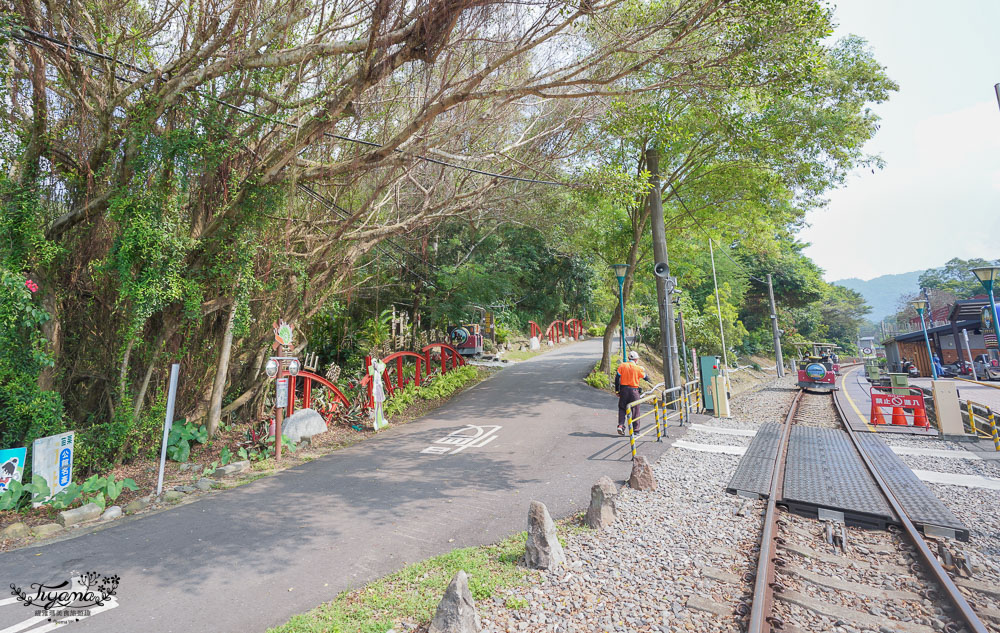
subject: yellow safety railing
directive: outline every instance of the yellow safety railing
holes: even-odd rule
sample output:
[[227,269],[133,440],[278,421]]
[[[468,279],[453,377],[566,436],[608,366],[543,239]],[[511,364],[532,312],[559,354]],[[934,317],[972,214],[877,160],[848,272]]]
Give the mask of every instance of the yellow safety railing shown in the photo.
[[[657,443],[663,440],[670,420],[679,419],[681,427],[688,422],[692,413],[702,410],[701,392],[695,380],[667,390],[662,383],[658,384],[649,392],[627,406],[626,421],[633,461],[636,455],[636,441],[655,431]],[[635,434],[634,423],[650,415],[654,415],[655,425],[642,433]],[[653,405],[650,411],[633,417],[636,407],[649,403]]]
[[[1000,451],[1000,435],[998,431],[995,413],[987,406],[981,403],[967,400],[966,405],[971,429],[974,435],[989,437],[993,440],[996,451]],[[980,415],[980,417],[985,419],[990,424],[990,433],[988,436],[985,432],[977,430],[976,421],[976,414],[973,408],[975,406],[985,411],[985,415]]]

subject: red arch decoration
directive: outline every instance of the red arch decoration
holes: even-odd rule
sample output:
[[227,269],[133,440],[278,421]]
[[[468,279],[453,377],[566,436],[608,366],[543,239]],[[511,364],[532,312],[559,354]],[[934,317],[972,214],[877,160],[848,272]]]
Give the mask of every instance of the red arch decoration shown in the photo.
[[581,319],[571,319],[566,321],[567,326],[570,336],[579,341],[580,336],[583,331],[583,323]]
[[529,321],[530,333],[530,338],[541,338],[541,328],[537,323],[533,321]]
[[325,378],[309,371],[301,371],[295,376],[288,376],[289,380],[289,392],[290,394],[286,415],[291,416],[295,409],[295,402],[296,384],[297,380],[303,380],[302,394],[303,408],[310,408],[312,397],[312,383],[316,382],[330,391],[334,397],[334,408],[339,405],[350,407],[350,402],[337,386]]
[[550,342],[559,343],[561,339],[565,337],[565,323],[560,320],[554,320],[548,327],[546,331],[546,336]]
[[[386,389],[386,395],[390,396],[394,394],[395,390],[404,388],[411,380],[403,377],[403,368],[404,358],[414,358],[416,362],[416,369],[412,380],[418,386],[421,384],[423,370],[424,356],[418,353],[409,351],[401,351],[390,354],[381,361],[386,364],[386,368],[383,372],[383,383]],[[396,380],[394,383],[390,375],[392,361],[395,361],[396,376]]]
[[455,347],[445,342],[436,342],[423,347],[421,351],[424,356],[425,364],[425,375],[430,375],[431,371],[431,353],[434,348],[439,348],[441,355],[441,374],[445,374],[448,370],[448,352],[450,352],[450,359],[451,369],[455,369],[466,364],[465,360]]

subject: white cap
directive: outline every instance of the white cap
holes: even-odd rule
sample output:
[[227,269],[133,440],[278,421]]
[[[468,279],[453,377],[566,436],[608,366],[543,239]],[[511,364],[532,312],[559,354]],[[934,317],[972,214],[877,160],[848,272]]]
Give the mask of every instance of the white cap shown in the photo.
[[628,356],[630,360],[638,360],[639,358],[639,354],[635,351],[634,350],[629,352]]

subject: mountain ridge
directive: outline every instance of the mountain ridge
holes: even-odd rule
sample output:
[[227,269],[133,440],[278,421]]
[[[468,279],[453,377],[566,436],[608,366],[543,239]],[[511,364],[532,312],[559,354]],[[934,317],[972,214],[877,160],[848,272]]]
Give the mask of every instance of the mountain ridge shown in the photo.
[[872,312],[867,317],[870,321],[877,322],[896,313],[898,300],[904,295],[918,291],[919,276],[926,271],[918,270],[910,272],[884,275],[868,280],[864,280],[857,278],[849,278],[833,281],[832,283],[854,290],[861,294],[872,308]]

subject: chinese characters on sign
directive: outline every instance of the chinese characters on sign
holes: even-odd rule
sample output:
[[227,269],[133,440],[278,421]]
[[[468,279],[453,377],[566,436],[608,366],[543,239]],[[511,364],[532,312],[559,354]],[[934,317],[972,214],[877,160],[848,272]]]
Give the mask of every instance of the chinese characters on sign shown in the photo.
[[481,448],[495,439],[502,426],[498,425],[487,425],[481,426],[467,425],[433,442],[432,445],[422,450],[421,453],[432,454],[454,454],[469,448]]
[[[33,447],[32,473],[34,482],[36,477],[43,477],[49,488],[50,495],[54,496],[71,483],[72,477],[73,452],[75,441],[75,434],[73,431],[34,440]],[[40,503],[42,499],[36,499],[35,503]]]

